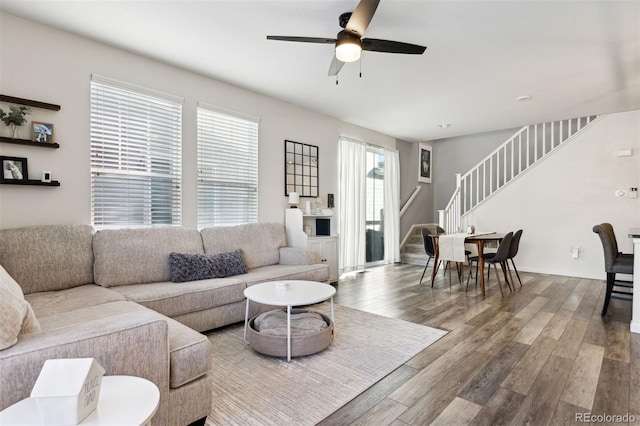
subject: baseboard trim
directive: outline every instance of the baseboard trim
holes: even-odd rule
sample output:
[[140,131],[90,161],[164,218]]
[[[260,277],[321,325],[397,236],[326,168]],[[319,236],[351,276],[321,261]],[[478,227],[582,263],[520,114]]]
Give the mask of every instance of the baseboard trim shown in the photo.
[[600,274],[595,274],[575,272],[570,272],[558,270],[553,270],[541,268],[522,267],[518,265],[516,260],[516,265],[519,271],[523,272],[538,273],[542,274],[563,276],[580,278],[602,280],[606,280],[606,277],[604,273]]

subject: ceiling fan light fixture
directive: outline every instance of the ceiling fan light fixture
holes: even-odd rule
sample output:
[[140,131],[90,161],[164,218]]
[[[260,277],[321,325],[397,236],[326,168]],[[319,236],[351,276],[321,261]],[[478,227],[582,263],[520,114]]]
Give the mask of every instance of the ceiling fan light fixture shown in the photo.
[[356,36],[353,36],[342,31],[339,35],[335,46],[335,54],[337,59],[343,62],[353,62],[361,58],[362,47],[360,39]]
[[361,56],[361,48],[359,45],[349,42],[344,42],[344,43],[336,45],[335,52],[337,59],[343,62],[353,62],[358,60]]

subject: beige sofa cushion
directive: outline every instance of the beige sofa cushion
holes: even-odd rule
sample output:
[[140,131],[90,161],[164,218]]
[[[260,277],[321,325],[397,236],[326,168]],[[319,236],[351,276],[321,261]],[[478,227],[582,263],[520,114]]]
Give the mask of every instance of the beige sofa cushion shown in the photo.
[[25,299],[22,290],[18,284],[6,271],[1,265],[0,268],[0,351],[12,346],[17,343],[19,335],[40,331],[40,326],[29,303]]
[[207,254],[216,254],[241,249],[248,269],[279,263],[279,248],[286,246],[286,237],[284,225],[274,223],[253,223],[229,227],[218,227],[206,228],[201,231],[204,249]]
[[329,266],[326,264],[317,264],[313,265],[273,265],[261,267],[250,271],[246,274],[240,276],[248,286],[267,281],[286,280],[306,280],[324,282],[329,281]]
[[94,284],[90,284],[82,286],[76,287],[70,289],[47,292],[30,293],[24,297],[31,305],[35,313],[38,318],[57,314],[59,313],[86,307],[93,306],[116,301],[123,301],[126,299],[121,294],[110,289],[104,288]]
[[138,284],[114,287],[113,290],[118,292],[128,299],[170,317],[175,317],[216,307],[244,300],[244,290],[246,286],[242,280],[241,276],[193,281],[181,283],[163,282],[148,284]]
[[167,322],[169,331],[170,388],[175,388],[203,376],[208,372],[210,363],[209,354],[210,344],[205,336],[176,321],[166,317],[156,312],[151,311],[136,303],[127,301],[119,301],[77,309],[40,318],[42,330],[52,330],[86,323],[92,320],[114,317],[121,314],[136,312],[145,312],[145,316],[150,312]]
[[194,254],[200,254],[204,253],[201,236],[198,230],[180,227],[164,227],[160,228],[100,230],[96,233],[93,242],[93,249],[95,258],[94,269],[95,283],[105,287],[133,284],[152,283],[170,280],[169,255],[172,252]]
[[92,249],[93,227],[86,225],[52,225],[0,230],[0,264],[4,266],[7,271],[20,285],[24,294],[36,292],[58,290],[93,283],[93,253]]

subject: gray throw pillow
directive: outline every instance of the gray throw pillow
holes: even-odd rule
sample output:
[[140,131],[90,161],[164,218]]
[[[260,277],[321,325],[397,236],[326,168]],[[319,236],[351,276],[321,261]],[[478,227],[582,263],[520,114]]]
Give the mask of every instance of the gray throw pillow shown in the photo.
[[217,254],[187,254],[171,252],[169,256],[170,278],[172,282],[182,282],[224,277],[247,273],[246,265],[241,250],[234,250],[236,251]]

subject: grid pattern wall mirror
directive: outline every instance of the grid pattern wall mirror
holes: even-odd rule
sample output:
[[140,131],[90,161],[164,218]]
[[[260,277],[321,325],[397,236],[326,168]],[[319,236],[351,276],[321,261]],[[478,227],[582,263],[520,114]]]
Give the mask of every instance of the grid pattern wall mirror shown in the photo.
[[317,146],[285,140],[285,196],[292,192],[296,192],[302,197],[318,197],[319,191],[318,186],[318,148]]

